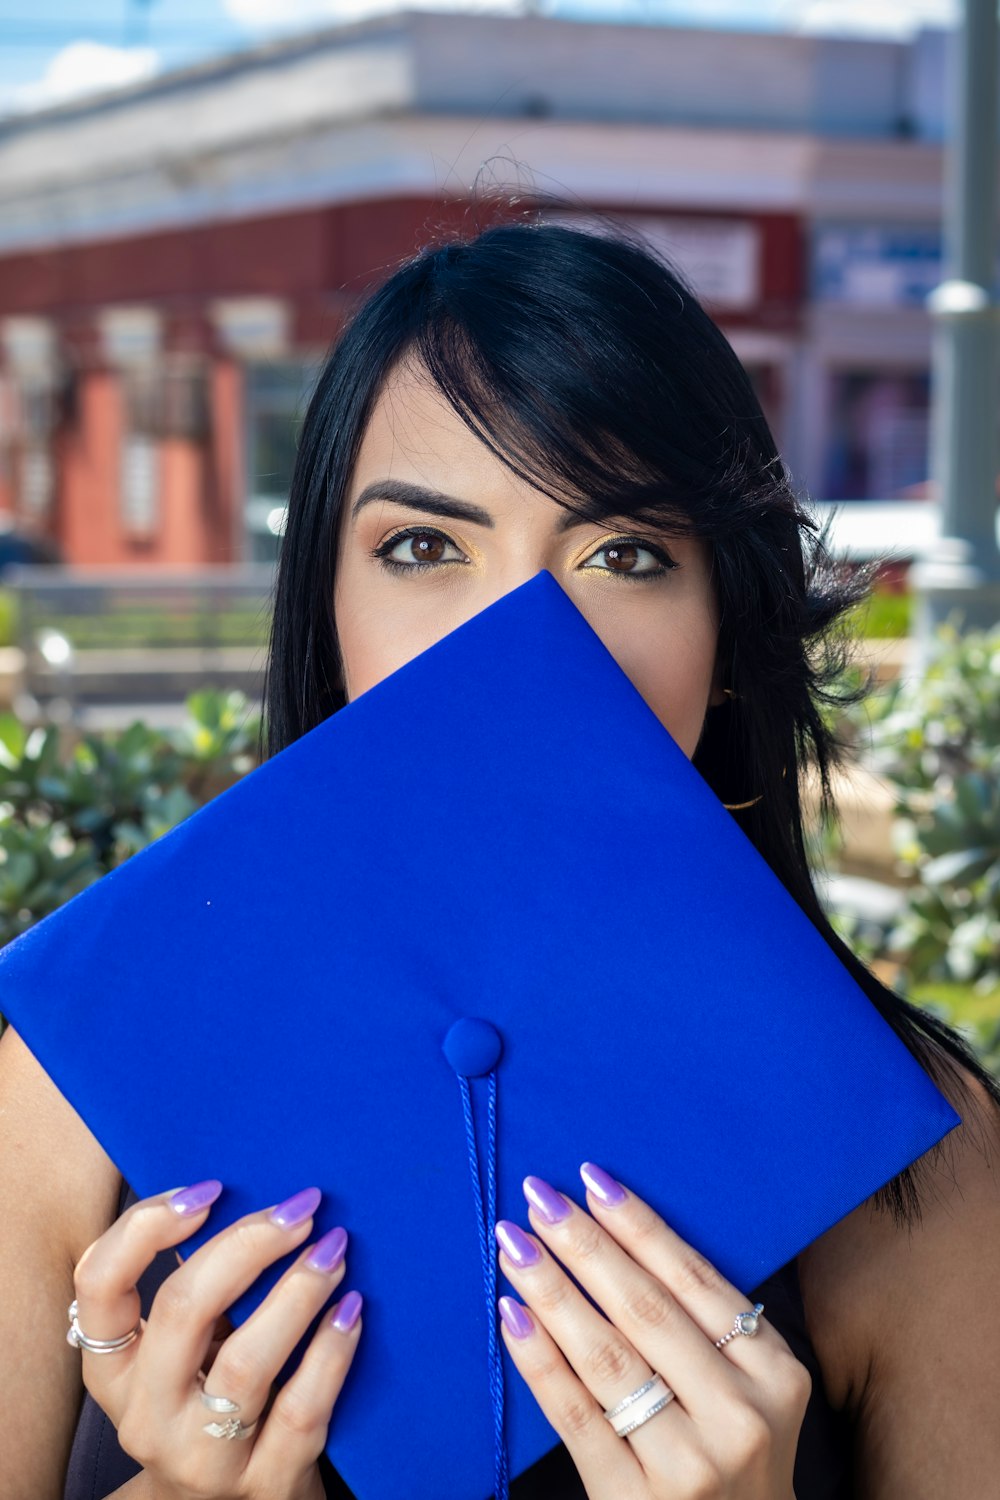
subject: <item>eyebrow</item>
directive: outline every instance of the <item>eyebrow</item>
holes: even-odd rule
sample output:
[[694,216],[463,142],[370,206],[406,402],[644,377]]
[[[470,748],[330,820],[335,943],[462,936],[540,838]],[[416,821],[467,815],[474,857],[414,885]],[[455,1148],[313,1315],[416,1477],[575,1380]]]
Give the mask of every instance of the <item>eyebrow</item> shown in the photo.
[[[495,520],[489,512],[481,507],[436,490],[406,481],[386,478],[367,485],[352,505],[351,517],[354,521],[365,506],[379,501],[396,503],[419,512],[467,521],[495,530]],[[561,533],[578,526],[595,523],[566,510],[556,524],[556,531]]]

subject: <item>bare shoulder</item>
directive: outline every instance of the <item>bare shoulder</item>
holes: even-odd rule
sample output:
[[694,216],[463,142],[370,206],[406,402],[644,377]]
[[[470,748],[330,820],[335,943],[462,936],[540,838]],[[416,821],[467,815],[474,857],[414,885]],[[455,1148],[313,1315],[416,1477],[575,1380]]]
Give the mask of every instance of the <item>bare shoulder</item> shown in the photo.
[[115,1216],[121,1179],[112,1162],[13,1029],[8,1027],[0,1038],[0,1195],[5,1225],[13,1230],[21,1219],[31,1219],[44,1207],[52,1240],[77,1256],[108,1226]]
[[807,1328],[822,1370],[829,1401],[855,1418],[860,1494],[873,1500],[917,1500],[947,1494],[951,1500],[972,1500],[988,1493],[1000,1467],[1000,1428],[995,1421],[1000,1389],[996,1352],[1000,1339],[1000,1109],[981,1082],[962,1070],[969,1101],[952,1096],[963,1122],[921,1164],[921,1214],[912,1225],[898,1225],[869,1200],[815,1241],[798,1259]]
[[80,1361],[66,1357],[66,1311],[73,1294],[73,1267],[85,1248],[108,1227],[116,1213],[120,1179],[110,1160],[17,1035],[9,1028],[0,1039],[0,1285],[0,1346],[4,1351],[0,1366],[0,1500],[61,1494],[82,1390]]

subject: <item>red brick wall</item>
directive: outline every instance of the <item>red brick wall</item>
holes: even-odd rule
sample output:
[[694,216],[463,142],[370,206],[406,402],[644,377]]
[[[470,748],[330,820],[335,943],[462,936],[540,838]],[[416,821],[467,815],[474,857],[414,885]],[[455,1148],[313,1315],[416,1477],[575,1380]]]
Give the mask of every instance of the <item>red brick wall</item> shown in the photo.
[[[60,324],[69,365],[75,368],[75,401],[56,439],[58,478],[53,530],[68,559],[81,564],[226,562],[239,559],[244,478],[242,380],[240,366],[214,345],[207,305],[212,298],[263,295],[285,299],[292,310],[292,337],[296,347],[314,352],[330,344],[355,299],[421,246],[457,232],[471,235],[484,226],[483,210],[418,197],[345,204],[139,235],[91,244],[53,247],[0,258],[0,316],[42,314]],[[118,377],[101,367],[93,314],[101,305],[151,303],[164,311],[167,349],[200,349],[209,363],[210,429],[205,443],[169,438],[161,443],[160,501],[162,524],[153,538],[129,539],[123,528],[119,499],[122,408]],[[763,232],[762,291],[759,307],[725,323],[781,329],[796,326],[803,293],[803,251],[800,225],[795,215],[758,215]],[[524,204],[508,211],[513,218],[524,212]],[[671,215],[686,212],[681,206],[669,205]],[[6,496],[0,472],[0,509]]]

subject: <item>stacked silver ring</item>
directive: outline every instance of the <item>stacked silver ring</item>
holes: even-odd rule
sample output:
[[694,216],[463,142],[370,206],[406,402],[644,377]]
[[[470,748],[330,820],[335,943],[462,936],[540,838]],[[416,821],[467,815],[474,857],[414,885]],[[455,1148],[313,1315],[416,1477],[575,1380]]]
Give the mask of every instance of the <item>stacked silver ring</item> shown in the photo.
[[68,1310],[69,1329],[66,1335],[67,1342],[72,1346],[94,1354],[108,1354],[118,1352],[133,1342],[141,1333],[141,1318],[134,1328],[127,1333],[113,1339],[101,1340],[91,1338],[84,1334],[78,1322],[78,1302],[74,1299]]
[[651,1378],[612,1408],[605,1411],[604,1415],[618,1436],[624,1437],[636,1430],[665,1408],[674,1397],[674,1393],[665,1383],[659,1374],[654,1374]]

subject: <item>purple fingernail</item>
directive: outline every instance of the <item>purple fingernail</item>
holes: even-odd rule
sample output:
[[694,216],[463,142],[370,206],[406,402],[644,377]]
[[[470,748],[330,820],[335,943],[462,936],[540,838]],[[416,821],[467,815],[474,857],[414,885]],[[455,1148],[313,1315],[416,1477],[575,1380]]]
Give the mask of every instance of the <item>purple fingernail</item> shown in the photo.
[[526,1308],[514,1299],[508,1296],[503,1296],[498,1301],[498,1308],[502,1322],[515,1339],[524,1339],[534,1332],[534,1323]]
[[319,1205],[322,1195],[318,1188],[311,1187],[296,1194],[274,1208],[270,1215],[270,1220],[282,1228],[293,1228],[312,1216]]
[[348,1239],[346,1231],[341,1227],[336,1227],[323,1236],[316,1244],[306,1260],[308,1266],[318,1271],[328,1273],[335,1269],[343,1260],[346,1250]]
[[349,1332],[356,1324],[361,1312],[363,1301],[361,1294],[356,1291],[350,1291],[338,1302],[333,1310],[330,1320],[332,1327],[343,1333]]
[[514,1265],[520,1268],[525,1268],[538,1262],[541,1253],[536,1244],[515,1224],[509,1221],[501,1220],[495,1225],[495,1236],[501,1248]]
[[567,1200],[544,1180],[534,1176],[527,1176],[523,1182],[523,1191],[528,1201],[539,1213],[548,1224],[553,1225],[560,1222],[569,1216],[571,1207]]
[[617,1206],[623,1202],[627,1195],[619,1183],[600,1167],[592,1163],[586,1162],[580,1167],[580,1175],[585,1185],[602,1204],[609,1207]]
[[171,1208],[181,1216],[193,1216],[217,1200],[223,1189],[222,1183],[214,1179],[208,1179],[177,1191],[167,1200]]

